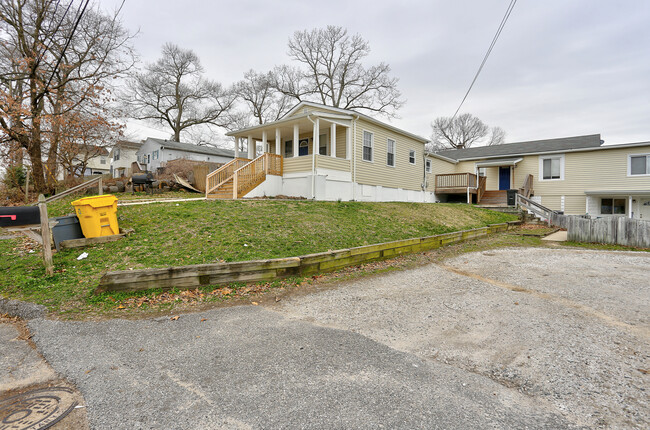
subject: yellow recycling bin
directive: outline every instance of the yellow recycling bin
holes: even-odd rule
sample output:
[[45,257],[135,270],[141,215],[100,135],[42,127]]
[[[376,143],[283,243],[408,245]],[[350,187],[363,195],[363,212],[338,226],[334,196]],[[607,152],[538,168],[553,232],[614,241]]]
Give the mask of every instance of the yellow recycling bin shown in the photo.
[[112,195],[101,195],[90,197],[82,198],[71,203],[75,208],[76,214],[80,222],[81,228],[83,233],[86,238],[115,235],[119,234],[119,230],[117,218],[117,198]]

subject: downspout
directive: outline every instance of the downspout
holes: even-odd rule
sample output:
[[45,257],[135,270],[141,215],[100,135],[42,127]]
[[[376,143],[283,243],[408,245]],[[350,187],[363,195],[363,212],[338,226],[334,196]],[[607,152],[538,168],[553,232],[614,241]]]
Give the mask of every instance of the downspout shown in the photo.
[[356,201],[356,184],[357,186],[356,179],[356,123],[359,118],[359,115],[356,115],[353,121],[353,133],[352,140],[353,146],[352,150],[353,162],[353,175],[352,179],[353,195],[353,201]]
[[[311,186],[311,199],[314,200],[315,198],[315,165],[316,155],[313,148],[312,149],[312,165]],[[311,119],[311,115],[308,115],[307,118],[314,126],[315,124],[314,120]],[[308,148],[313,146],[313,139],[314,141],[313,131],[312,132],[312,141],[311,145],[308,145]],[[312,129],[313,130],[313,126]]]

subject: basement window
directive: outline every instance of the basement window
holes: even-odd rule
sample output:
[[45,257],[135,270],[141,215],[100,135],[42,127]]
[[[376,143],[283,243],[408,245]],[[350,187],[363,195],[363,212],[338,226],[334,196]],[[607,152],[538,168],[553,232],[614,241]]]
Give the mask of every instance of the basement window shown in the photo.
[[604,215],[624,215],[626,212],[626,199],[602,198],[601,201],[601,208],[600,213]]

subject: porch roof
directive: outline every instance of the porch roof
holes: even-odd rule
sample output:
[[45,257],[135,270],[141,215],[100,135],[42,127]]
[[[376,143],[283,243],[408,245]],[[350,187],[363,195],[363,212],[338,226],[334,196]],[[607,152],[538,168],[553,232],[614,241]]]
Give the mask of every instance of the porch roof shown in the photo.
[[524,158],[504,158],[502,159],[497,159],[485,161],[477,162],[475,167],[486,167],[507,166],[516,166],[517,163],[521,162]]
[[[316,117],[344,126],[349,126],[353,117],[350,115],[345,115],[328,112],[324,112],[312,111],[271,122],[241,129],[226,133],[226,136],[243,136],[250,135],[255,139],[261,139],[261,132],[266,131],[280,129],[283,135],[288,136],[284,133],[292,133],[291,127],[297,122],[303,131],[312,129],[312,123],[308,117]],[[269,140],[274,139],[273,135],[268,135]]]
[[593,190],[584,191],[586,195],[592,195],[615,196],[646,196],[646,195],[650,196],[650,190],[597,190],[591,191]]

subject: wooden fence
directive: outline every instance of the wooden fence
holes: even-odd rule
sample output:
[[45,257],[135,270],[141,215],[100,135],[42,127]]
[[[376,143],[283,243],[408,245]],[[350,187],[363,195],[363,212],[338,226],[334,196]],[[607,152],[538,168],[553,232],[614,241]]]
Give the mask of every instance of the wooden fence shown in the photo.
[[635,219],[631,219],[623,216],[617,217],[607,217],[595,219],[591,219],[573,216],[554,215],[551,222],[559,227],[567,229],[567,238],[569,241],[613,244],[641,248],[650,248],[650,221]]
[[186,289],[196,288],[201,286],[227,284],[235,282],[251,282],[270,281],[290,276],[305,276],[317,273],[337,270],[347,266],[357,265],[372,261],[434,249],[445,245],[508,230],[519,224],[520,220],[507,223],[495,224],[480,228],[420,238],[416,238],[307,255],[296,257],[265,260],[196,265],[175,267],[107,272],[101,279],[95,293],[126,291],[137,291],[155,288],[169,289],[173,288]]

